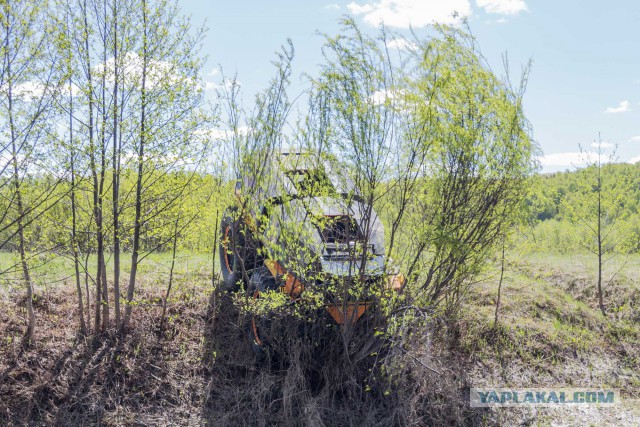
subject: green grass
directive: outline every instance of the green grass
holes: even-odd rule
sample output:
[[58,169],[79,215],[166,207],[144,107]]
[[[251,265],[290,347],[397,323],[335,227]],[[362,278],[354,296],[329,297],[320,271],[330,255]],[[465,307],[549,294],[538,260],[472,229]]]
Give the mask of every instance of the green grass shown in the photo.
[[[577,277],[583,277],[595,279],[597,272],[597,257],[592,253],[552,254],[536,252],[525,255],[527,259],[523,262],[518,262],[522,267],[528,267],[534,271],[549,274],[570,274]],[[635,254],[631,255],[606,255],[603,267],[603,279],[608,281],[614,274],[618,280],[633,282],[638,286],[640,283],[640,254]]]
[[620,388],[637,397],[637,385],[640,381],[640,357],[632,350],[640,347],[640,324],[637,319],[638,313],[633,302],[640,293],[638,278],[640,255],[610,262],[609,267],[618,271],[616,278],[609,289],[605,299],[608,310],[606,318],[600,312],[595,295],[595,268],[589,263],[594,260],[585,254],[565,255],[531,254],[525,258],[511,260],[507,266],[503,282],[499,323],[495,328],[493,323],[498,281],[497,266],[490,266],[489,279],[473,287],[465,305],[463,316],[467,329],[463,339],[463,349],[483,366],[494,366],[491,372],[501,372],[499,381],[516,384],[524,378],[535,378],[541,382],[571,384],[578,372],[578,380],[606,384]]
[[[54,287],[65,283],[69,284],[75,281],[75,272],[72,258],[56,254],[43,254],[39,255],[31,255],[29,259],[30,273],[36,287]],[[137,277],[145,282],[152,282],[168,278],[172,260],[172,253],[152,253],[139,264]],[[186,276],[194,274],[201,275],[210,275],[212,266],[212,254],[202,254],[187,252],[178,252],[176,256],[174,271],[176,275]],[[22,279],[22,270],[17,254],[0,252],[0,288],[19,285]],[[131,264],[131,253],[121,253],[121,279],[127,282]],[[108,281],[113,279],[113,258],[111,254],[107,254],[107,269]],[[88,261],[88,268],[91,275],[95,274],[97,257],[93,254]],[[215,268],[218,275],[220,271],[219,263],[216,256]],[[84,281],[84,266],[81,266],[81,275]],[[84,259],[80,262],[84,265]]]

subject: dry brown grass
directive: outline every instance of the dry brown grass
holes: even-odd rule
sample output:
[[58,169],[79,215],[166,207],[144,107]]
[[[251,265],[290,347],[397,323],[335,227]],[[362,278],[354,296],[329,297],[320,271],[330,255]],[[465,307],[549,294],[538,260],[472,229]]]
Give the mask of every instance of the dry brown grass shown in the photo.
[[132,331],[124,340],[112,335],[96,337],[81,337],[77,335],[77,309],[71,289],[60,288],[40,297],[36,309],[39,324],[32,346],[24,350],[19,343],[23,324],[20,306],[6,301],[0,317],[0,334],[3,338],[0,348],[0,425],[84,425],[88,424],[123,425],[200,424],[203,381],[203,374],[201,345],[204,323],[201,299],[184,294],[178,297],[179,301],[170,306],[170,329],[164,333],[159,333],[160,308],[154,293],[143,293],[137,297],[146,302],[136,309]]
[[288,331],[273,338],[278,344],[272,346],[271,352],[258,361],[248,355],[246,347],[238,344],[244,335],[242,317],[224,294],[217,294],[212,299],[215,313],[207,337],[208,354],[216,356],[209,360],[211,372],[207,391],[206,410],[213,418],[207,419],[211,424],[232,425],[269,425],[273,424],[294,425],[441,425],[445,424],[476,425],[484,414],[469,409],[465,399],[465,383],[462,365],[434,355],[432,345],[427,345],[426,334],[416,334],[410,341],[392,345],[386,340],[376,347],[373,355],[360,359],[349,356],[358,353],[358,346],[369,344],[367,333],[355,332],[345,347],[340,328],[320,328],[329,320],[320,318],[312,325],[300,323],[290,318],[283,318],[272,324],[273,331]]
[[[113,335],[83,338],[77,335],[75,298],[71,289],[59,288],[39,297],[37,305],[38,327],[33,345],[25,351],[19,344],[23,323],[20,305],[5,298],[0,322],[0,425],[335,425],[402,425],[479,424],[488,414],[469,410],[466,403],[467,386],[462,363],[443,352],[438,354],[425,334],[418,334],[398,347],[384,346],[373,356],[349,363],[337,328],[323,332],[320,338],[313,332],[283,334],[278,340],[278,350],[260,360],[255,358],[245,337],[246,317],[241,314],[225,293],[209,292],[204,286],[199,288],[180,287],[169,306],[167,328],[160,330],[160,289],[142,291],[136,298],[143,303],[135,307],[131,333],[123,340]],[[294,327],[289,323],[279,327]]]

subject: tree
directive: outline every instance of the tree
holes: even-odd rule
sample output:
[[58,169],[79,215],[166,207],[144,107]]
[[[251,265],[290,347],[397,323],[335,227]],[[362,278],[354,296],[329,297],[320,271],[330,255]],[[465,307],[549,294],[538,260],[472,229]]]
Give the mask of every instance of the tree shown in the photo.
[[574,224],[579,226],[592,238],[585,242],[581,242],[582,247],[597,257],[597,281],[596,285],[598,305],[603,316],[607,315],[604,298],[604,291],[616,275],[613,275],[605,285],[603,281],[603,266],[616,255],[617,246],[620,242],[620,235],[616,233],[618,221],[622,211],[622,200],[625,188],[624,181],[610,179],[607,164],[615,161],[616,146],[603,142],[599,136],[597,141],[593,142],[590,151],[580,147],[585,167],[578,170],[578,179],[576,183],[576,191],[568,195],[562,201],[563,210]]
[[[325,35],[324,60],[319,78],[313,80],[313,93],[309,115],[299,131],[304,149],[325,156],[342,185],[352,182],[356,192],[347,196],[348,204],[357,206],[358,224],[362,232],[361,251],[354,250],[350,257],[350,275],[336,285],[326,287],[324,298],[328,300],[339,298],[345,310],[345,301],[375,297],[382,312],[392,312],[396,300],[382,297],[389,291],[386,283],[367,284],[366,276],[371,267],[371,248],[379,255],[386,255],[384,270],[388,273],[395,269],[389,262],[389,255],[393,253],[401,223],[425,162],[431,143],[429,128],[416,129],[411,119],[407,102],[409,77],[405,71],[394,64],[388,50],[388,35],[383,27],[375,38],[362,33],[352,19],[344,19],[341,33],[333,37]],[[340,329],[344,347],[356,349],[345,354],[350,364],[358,362],[372,351],[377,339],[372,333],[359,340],[353,324],[346,322]],[[380,220],[375,212],[385,217],[389,239],[388,245],[376,240]],[[371,322],[368,332],[385,329],[386,316],[378,315]]]
[[[69,98],[63,108],[68,118],[66,127],[58,126],[66,166],[71,168],[72,193],[70,212],[72,241],[69,245],[74,259],[84,258],[85,285],[95,283],[95,307],[93,328],[96,333],[107,331],[113,326],[120,332],[125,331],[131,314],[138,264],[150,253],[164,247],[173,240],[169,230],[175,230],[175,219],[163,214],[180,204],[202,170],[202,164],[209,152],[210,140],[202,137],[202,128],[211,124],[213,115],[203,101],[203,89],[198,80],[201,61],[197,56],[204,29],[192,32],[189,21],[178,13],[177,2],[132,0],[59,0],[58,13],[68,19],[67,66],[69,70]],[[121,256],[123,251],[132,251],[132,264],[126,294],[126,307],[121,308]],[[111,253],[113,262],[113,288],[109,287],[107,259]],[[91,254],[95,254],[95,270],[87,267]],[[184,215],[184,224],[191,224],[194,214]],[[82,240],[77,234],[79,225],[83,227]],[[115,299],[110,303],[111,292]]]
[[[70,249],[73,261],[78,307],[79,325],[80,332],[83,336],[88,332],[84,314],[80,264],[80,253],[78,207],[77,194],[78,190],[76,186],[82,173],[78,174],[79,170],[78,165],[79,155],[78,148],[79,144],[74,133],[74,101],[76,89],[73,77],[76,63],[75,53],[71,43],[71,26],[73,22],[71,18],[70,10],[61,8],[61,14],[64,14],[64,22],[58,17],[59,24],[64,30],[64,42],[61,46],[61,53],[66,66],[67,87],[61,97],[59,104],[62,110],[67,112],[68,124],[68,139],[59,140],[57,146],[61,148],[64,158],[61,163],[69,169],[69,198],[71,214],[70,240],[67,245]],[[85,314],[90,315],[89,306]],[[89,298],[87,283],[87,298]]]
[[399,228],[402,232],[396,254],[418,299],[432,307],[442,306],[445,312],[455,317],[469,286],[482,268],[488,255],[495,247],[521,207],[531,177],[536,168],[533,158],[538,148],[529,135],[529,125],[524,114],[522,104],[529,68],[525,67],[518,85],[514,87],[509,80],[499,80],[484,61],[474,38],[463,30],[439,26],[439,36],[421,43],[406,83],[405,109],[414,132],[423,136],[422,145],[427,158],[418,172],[418,181],[406,199],[405,213]]
[[[0,213],[0,233],[7,232],[6,240],[0,246],[16,238],[25,290],[28,321],[23,343],[28,344],[32,339],[35,326],[35,316],[32,303],[33,291],[32,277],[29,265],[27,233],[29,226],[55,203],[53,199],[61,179],[43,179],[51,168],[47,161],[50,140],[47,135],[51,129],[49,119],[53,114],[53,102],[59,94],[65,73],[57,66],[58,54],[56,43],[61,36],[47,23],[48,3],[26,2],[3,2],[0,21],[2,36],[0,75],[0,122],[3,128],[1,146],[0,189],[6,210]],[[34,179],[43,182],[44,186],[30,186]]]
[[[134,150],[134,173],[125,175],[134,179],[134,214],[131,239],[132,250],[131,263],[124,315],[120,330],[125,331],[129,324],[134,296],[138,265],[146,255],[141,255],[141,243],[145,233],[152,233],[150,226],[155,218],[181,201],[209,151],[210,139],[197,139],[197,134],[206,125],[211,125],[213,117],[204,109],[203,90],[197,79],[202,63],[198,56],[198,49],[203,33],[202,29],[191,35],[189,20],[179,17],[177,2],[159,1],[151,4],[146,0],[142,0],[139,10],[138,27],[141,38],[136,51],[132,56],[132,65],[137,74],[133,83],[136,87],[135,98],[137,125],[133,146]],[[170,175],[184,173],[187,179],[168,181],[169,185],[161,189],[156,188],[158,180]],[[170,227],[175,222],[173,218],[165,225]],[[170,239],[158,245],[169,243]],[[148,250],[147,254],[153,251],[154,247]]]
[[[284,127],[288,120],[291,107],[287,91],[292,70],[291,65],[294,54],[293,44],[289,41],[277,54],[278,59],[274,62],[276,73],[265,90],[256,95],[254,108],[248,112],[243,109],[240,100],[240,86],[234,76],[231,80],[224,78],[222,88],[219,92],[225,112],[226,136],[226,149],[231,153],[228,160],[232,175],[231,178],[237,192],[243,195],[242,205],[224,212],[222,220],[229,219],[233,222],[241,223],[240,219],[249,215],[255,215],[253,202],[262,205],[266,202],[266,190],[271,185],[281,184],[270,181],[269,168],[270,162],[286,143],[287,137],[284,133]],[[254,267],[259,256],[255,253],[257,244],[252,237],[251,232],[240,225],[237,232],[242,235],[243,245],[237,245],[239,240],[233,239],[230,250],[239,254],[238,272],[242,281],[249,284],[250,280],[249,274]],[[228,194],[223,200],[226,206],[234,205]],[[266,222],[265,212],[258,212],[258,221]],[[223,246],[229,246],[229,241],[222,241]]]
[[[77,53],[77,67],[73,67],[75,84],[79,87],[80,94],[75,110],[74,119],[79,125],[76,132],[82,136],[81,141],[86,141],[78,150],[86,153],[90,178],[89,182],[83,184],[88,186],[92,197],[91,201],[90,216],[93,223],[91,230],[95,238],[96,272],[92,277],[95,287],[94,333],[97,333],[106,327],[108,310],[106,282],[106,267],[104,253],[103,191],[104,185],[106,148],[104,147],[104,138],[98,139],[98,129],[104,129],[104,125],[99,127],[99,118],[97,111],[100,105],[100,94],[105,92],[99,89],[101,80],[97,68],[99,55],[92,49],[101,45],[95,35],[98,31],[96,22],[100,19],[96,16],[101,10],[94,1],[83,0],[77,3],[68,2],[63,4],[73,18],[73,28],[72,43]],[[103,142],[99,147],[98,143],[101,139]],[[90,247],[87,246],[87,255]]]
[[522,103],[529,67],[525,67],[518,87],[497,78],[485,63],[474,38],[462,30],[439,26],[437,37],[415,43],[417,48],[403,57],[395,68],[385,47],[386,35],[383,28],[377,41],[363,36],[352,21],[346,20],[343,34],[327,39],[328,57],[320,79],[316,82],[320,103],[317,123],[324,132],[313,139],[325,142],[327,151],[336,154],[353,179],[364,192],[369,205],[385,213],[390,238],[386,253],[396,260],[409,279],[409,285],[422,301],[433,307],[444,303],[447,311],[456,312],[467,285],[478,272],[521,206],[529,179],[537,167],[532,159],[537,147],[529,136],[529,126],[523,112]]

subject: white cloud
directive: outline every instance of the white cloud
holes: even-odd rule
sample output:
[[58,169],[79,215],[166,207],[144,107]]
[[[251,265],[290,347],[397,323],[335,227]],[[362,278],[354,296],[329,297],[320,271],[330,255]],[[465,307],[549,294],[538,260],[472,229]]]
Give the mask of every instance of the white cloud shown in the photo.
[[394,92],[389,90],[378,90],[371,95],[370,99],[373,104],[377,106],[382,105],[393,100],[396,96]]
[[[30,102],[37,101],[45,95],[49,96],[56,88],[52,85],[48,86],[40,82],[32,81],[28,81],[23,83],[15,85],[12,89],[12,96],[16,99],[20,99],[26,102]],[[60,88],[62,96],[68,96],[70,90],[74,97],[82,94],[82,89],[75,84],[65,84]],[[8,96],[8,87],[6,84],[0,87],[0,93],[3,96]]]
[[[23,83],[15,85],[12,89],[12,96],[23,100],[29,102],[40,99],[45,94],[50,95],[56,88],[52,85],[48,86],[40,82],[32,81],[28,81]],[[82,92],[81,88],[72,83],[71,85],[65,84],[60,88],[62,96],[68,96],[70,88],[73,96],[79,96]],[[8,87],[6,84],[0,87],[0,93],[3,97],[8,95]]]
[[491,13],[507,15],[514,15],[528,10],[527,6],[524,0],[476,0],[476,5],[484,9],[487,13]]
[[603,112],[608,113],[620,113],[629,111],[629,108],[630,104],[628,100],[624,100],[620,102],[620,104],[616,107],[609,107]]
[[640,141],[640,135],[632,137],[627,141],[632,142],[636,142]]
[[402,98],[405,93],[399,89],[382,89],[374,92],[369,98],[370,102],[375,106],[379,106],[383,105],[388,106],[392,106],[393,101],[396,101],[395,104],[402,103]]
[[501,17],[501,18],[494,20],[488,20],[484,22],[488,24],[490,25],[495,24],[503,24],[509,22],[507,18]]
[[[540,163],[543,168],[550,169],[554,169],[572,167],[582,167],[595,162],[598,157],[598,151],[585,151],[583,152],[565,152],[549,154],[543,156],[539,158]],[[602,155],[600,160],[604,163],[615,161],[614,157],[606,155]],[[601,143],[603,148],[613,147],[613,145],[608,143]],[[598,143],[593,143],[592,147],[598,148]]]
[[434,23],[449,24],[458,24],[462,19],[471,15],[471,6],[469,0],[450,0],[446,1],[434,0],[377,0],[360,4],[353,1],[346,6],[353,15],[363,15],[363,20],[370,25],[377,26],[382,22],[389,27],[407,28],[411,27],[420,28]]
[[215,77],[216,76],[220,73],[220,69],[216,67],[215,67],[211,69],[211,70],[207,75],[211,77]]
[[70,86],[69,84],[64,85],[63,92],[63,93],[66,97],[69,93],[71,90],[71,94],[75,97],[82,94],[83,92],[81,88],[72,82]]
[[370,4],[368,4],[360,5],[354,2],[351,3],[347,5],[347,7],[351,12],[352,13],[357,15],[362,14],[367,14],[373,12],[374,8],[374,6]]
[[205,90],[216,90],[224,88],[227,90],[231,90],[234,86],[239,87],[243,86],[241,82],[237,80],[225,80],[220,84],[210,81],[205,82]]
[[[231,138],[234,134],[231,130],[227,130],[212,128],[207,129],[199,129],[194,132],[193,133],[194,140],[198,141],[215,140],[226,140]],[[249,132],[249,128],[246,126],[240,126],[237,130],[239,136],[246,136]]]
[[341,6],[337,4],[333,3],[334,4],[329,4],[324,7],[324,9],[336,10],[340,10],[341,8]]
[[387,43],[388,48],[392,49],[405,50],[416,50],[418,46],[414,43],[404,38],[396,38],[391,40]]
[[[16,85],[12,87],[12,96],[15,99],[21,99],[28,102],[41,98],[45,92],[46,86],[39,82],[32,81],[29,81]],[[7,84],[0,86],[0,94],[5,97],[8,96],[8,85]]]
[[630,159],[627,163],[634,164],[640,162],[640,155],[638,156],[636,156]]
[[599,148],[606,149],[614,147],[614,144],[609,143],[605,142],[594,142],[589,145],[594,148]]
[[580,166],[586,164],[586,158],[593,155],[598,155],[595,153],[567,152],[548,154],[540,158],[540,163],[543,167],[572,166]]
[[45,90],[45,86],[38,82],[33,82],[29,81],[18,85],[14,87],[12,92],[13,96],[22,97],[29,101],[34,99],[39,98],[44,94]]
[[[147,64],[146,84],[149,90],[163,84],[176,85],[183,84],[195,87],[199,86],[195,79],[180,74],[180,69],[174,64],[167,61],[155,60],[150,60]],[[136,87],[141,87],[143,70],[143,60],[136,52],[127,52],[120,60],[118,72],[125,77],[126,82]],[[114,58],[110,58],[105,62],[98,64],[95,69],[98,74],[105,73],[106,80],[110,82],[114,81],[114,75],[115,62]]]

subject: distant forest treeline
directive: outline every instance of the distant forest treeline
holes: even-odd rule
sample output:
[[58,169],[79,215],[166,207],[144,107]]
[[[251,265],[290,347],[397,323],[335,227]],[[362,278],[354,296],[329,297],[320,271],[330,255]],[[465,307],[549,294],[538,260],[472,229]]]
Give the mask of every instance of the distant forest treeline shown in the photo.
[[[524,236],[542,250],[560,253],[578,252],[593,239],[581,222],[578,209],[588,209],[584,206],[585,198],[597,190],[585,181],[580,171],[565,171],[535,176],[530,195],[526,198],[528,227],[523,228]],[[189,188],[180,204],[181,213],[193,219],[181,228],[180,249],[196,252],[208,252],[212,250],[215,234],[214,225],[226,206],[234,184],[209,174],[196,174],[174,173],[162,176],[157,182],[157,188],[170,187],[180,181]],[[640,249],[640,164],[606,164],[602,168],[602,192],[616,198],[615,206],[605,215],[605,224],[613,226],[615,251],[622,253],[637,253]],[[63,244],[68,238],[71,209],[68,199],[61,198],[61,202],[46,210],[46,214],[35,220],[27,241],[29,250],[33,252]],[[171,249],[172,223],[176,212],[166,210],[148,225],[155,231],[144,235],[141,244],[141,249],[155,251],[166,251]],[[47,186],[46,182],[54,178],[41,177],[24,184],[35,187],[33,191],[26,191],[25,194],[40,194],[35,188]],[[90,234],[81,232],[78,236],[79,244],[84,251],[91,251],[92,238]],[[0,235],[0,241],[5,243],[1,251],[11,251],[16,249],[8,235],[11,230],[4,230]],[[133,181],[126,178],[125,172],[121,182],[123,193],[128,194],[132,189]],[[81,211],[91,209],[89,197],[78,197]],[[123,224],[132,223],[133,210],[123,210]],[[131,242],[125,238],[122,242],[122,249],[126,252],[131,251]],[[109,236],[104,236],[107,246],[112,243]]]
[[[595,215],[596,201],[593,197],[597,192],[597,181],[585,178],[586,168],[576,171],[569,171],[540,175],[527,201],[531,227],[529,237],[540,250],[564,253],[586,250],[594,243],[594,235],[588,227],[588,217]],[[605,202],[602,214],[602,227],[606,228],[608,249],[620,253],[637,253],[640,249],[640,164],[613,163],[601,165],[601,191]]]
[[[211,252],[214,241],[216,217],[221,214],[231,193],[231,183],[221,181],[220,177],[207,174],[184,172],[172,172],[157,177],[152,190],[158,192],[153,203],[159,207],[166,202],[178,187],[181,192],[179,202],[168,209],[158,210],[144,225],[140,241],[140,250],[144,251],[163,252],[171,250],[176,218],[180,218],[179,229],[179,250],[187,250],[195,252]],[[27,250],[32,253],[49,250],[65,254],[71,229],[72,213],[70,198],[64,196],[68,191],[68,185],[58,185],[56,192],[42,207],[43,213],[32,220],[29,232],[25,234]],[[77,243],[81,253],[93,253],[95,249],[95,234],[91,227],[91,216],[77,216]],[[23,182],[28,203],[29,196],[40,194],[42,188],[48,187],[55,177],[40,176]],[[16,239],[12,238],[13,230],[7,227],[0,234],[0,252],[13,252],[18,250]],[[135,177],[132,171],[122,171],[120,178],[120,184],[123,194],[133,195],[135,190]],[[92,208],[91,192],[80,190],[75,201],[77,210],[81,212],[91,212]],[[126,231],[134,224],[135,210],[130,208],[133,204],[128,200],[122,209],[120,220]],[[130,233],[124,232],[121,238],[121,249],[125,252],[131,252],[133,244]],[[104,235],[104,243],[107,248],[113,245],[113,235]],[[112,208],[112,201],[105,197],[105,207]],[[3,198],[0,202],[0,210],[8,209]],[[111,184],[107,177],[105,185],[108,189]],[[81,183],[75,183],[82,189]]]

